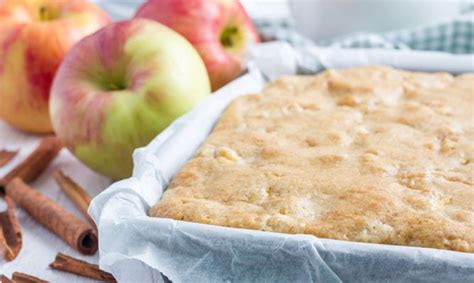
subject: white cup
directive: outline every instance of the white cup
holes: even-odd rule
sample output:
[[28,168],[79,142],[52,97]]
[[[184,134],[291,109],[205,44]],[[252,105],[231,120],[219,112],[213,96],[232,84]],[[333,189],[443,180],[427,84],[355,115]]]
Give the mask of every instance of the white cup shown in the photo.
[[461,0],[290,0],[290,7],[294,19],[298,28],[306,35],[316,41],[329,39],[357,32],[381,32],[417,26],[434,22],[447,18],[455,16],[460,13],[462,5]]

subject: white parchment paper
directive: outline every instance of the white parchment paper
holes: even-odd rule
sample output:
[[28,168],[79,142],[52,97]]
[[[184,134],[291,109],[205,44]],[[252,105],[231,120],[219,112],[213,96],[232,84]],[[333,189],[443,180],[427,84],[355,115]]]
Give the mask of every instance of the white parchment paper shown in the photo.
[[299,72],[309,73],[332,67],[338,68],[366,64],[386,64],[411,70],[460,72],[473,71],[472,56],[459,56],[435,53],[373,50],[339,50],[309,49],[296,51],[286,44],[262,44],[249,54],[257,68],[251,66],[249,72],[207,99],[193,111],[179,119],[158,136],[146,147],[137,150],[134,155],[135,168],[132,178],[115,183],[93,200],[89,211],[99,226],[101,267],[113,273],[116,278],[124,282],[148,282],[161,280],[160,271],[174,282],[220,282],[224,281],[241,282],[307,282],[311,281],[330,282],[350,281],[355,282],[378,282],[435,281],[465,282],[474,281],[474,254],[422,248],[359,243],[322,239],[307,235],[294,235],[230,228],[148,217],[147,210],[158,201],[171,178],[204,141],[225,108],[235,97],[260,90],[264,85],[264,79]]

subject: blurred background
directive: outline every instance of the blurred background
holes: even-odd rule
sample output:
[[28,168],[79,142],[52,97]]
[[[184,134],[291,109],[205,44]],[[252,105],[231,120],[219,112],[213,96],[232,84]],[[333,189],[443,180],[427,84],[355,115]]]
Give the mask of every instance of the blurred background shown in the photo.
[[[474,53],[474,1],[464,0],[311,0],[241,0],[243,4],[255,22],[264,40],[284,40],[296,45],[317,45],[335,47],[360,48],[410,49],[440,51],[459,54]],[[93,0],[97,3],[108,10],[114,19],[123,19],[132,16],[137,7],[142,4],[145,0],[124,0],[120,1],[100,0]]]
[[[289,18],[289,5],[287,0],[243,0],[242,3],[253,18],[280,19]],[[107,7],[112,16],[116,19],[127,18],[132,16],[140,5],[146,1],[144,0],[119,0],[115,1],[105,0],[93,0],[92,2],[97,3],[103,7]]]

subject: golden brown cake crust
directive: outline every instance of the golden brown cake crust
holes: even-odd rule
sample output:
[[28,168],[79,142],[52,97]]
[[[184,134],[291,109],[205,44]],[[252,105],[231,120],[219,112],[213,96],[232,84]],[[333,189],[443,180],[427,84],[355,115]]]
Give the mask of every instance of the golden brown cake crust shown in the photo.
[[427,247],[474,253],[474,73],[456,77],[442,73],[431,74],[402,71],[384,67],[370,66],[336,71],[331,69],[319,75],[286,77],[270,83],[262,93],[238,98],[228,107],[215,129],[193,159],[186,164],[171,183],[161,199],[150,211],[151,216],[218,225],[287,233],[305,233],[325,238],[364,242]]

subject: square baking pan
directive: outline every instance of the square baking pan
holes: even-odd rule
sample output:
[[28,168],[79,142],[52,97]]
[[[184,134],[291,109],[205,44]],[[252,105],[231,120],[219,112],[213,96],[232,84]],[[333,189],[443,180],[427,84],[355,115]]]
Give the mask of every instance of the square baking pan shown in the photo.
[[283,42],[260,45],[251,51],[248,72],[206,99],[195,109],[177,120],[145,147],[134,152],[134,172],[131,178],[113,184],[93,200],[89,211],[99,227],[100,249],[100,266],[114,275],[121,282],[158,282],[163,280],[160,272],[174,282],[343,282],[398,282],[429,281],[474,282],[474,254],[425,248],[363,243],[324,239],[309,235],[295,235],[215,226],[147,216],[147,210],[159,200],[168,183],[205,140],[226,107],[234,98],[261,90],[267,80],[281,76],[299,73],[312,74],[328,68],[340,68],[371,64],[387,65],[402,69],[422,71],[441,71],[456,74],[474,71],[473,55],[453,55],[442,53],[404,51],[325,49],[311,48],[297,51]]

